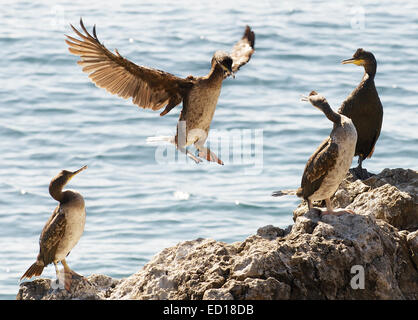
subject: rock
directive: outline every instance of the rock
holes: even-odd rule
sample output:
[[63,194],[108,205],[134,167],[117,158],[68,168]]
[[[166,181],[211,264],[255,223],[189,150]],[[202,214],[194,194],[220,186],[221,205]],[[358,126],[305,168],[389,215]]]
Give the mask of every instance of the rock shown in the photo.
[[52,292],[51,285],[51,279],[37,279],[29,282],[25,282],[20,285],[20,288],[16,298],[16,300],[39,300],[44,299],[46,300],[49,293]]
[[230,258],[236,254],[236,249],[231,245],[210,239],[199,239],[192,241],[188,241],[182,242],[171,248],[165,249],[154,257],[146,266],[137,273],[124,280],[122,285],[116,287],[110,298],[113,299],[202,299],[206,291],[213,288],[220,288],[224,283],[229,272]]
[[203,296],[203,300],[234,300],[233,296],[232,295],[227,288],[222,288],[220,289],[212,289],[206,290]]
[[[371,175],[367,180],[355,180],[355,172],[351,169],[331,200],[335,208],[345,208],[354,210],[358,214],[372,215],[375,217],[383,220],[400,229],[411,230],[418,229],[418,172],[412,170],[398,169],[385,169],[380,173],[376,175]],[[298,216],[302,216],[308,210],[306,202],[304,200],[294,212],[294,221]],[[324,203],[316,202],[313,205],[324,207]]]
[[56,280],[52,281],[49,279],[38,279],[28,282],[23,282],[20,286],[20,288],[16,298],[18,300],[68,300],[72,299],[89,300],[98,300],[107,298],[111,289],[115,287],[120,280],[116,280],[104,275],[94,274],[86,278],[78,279],[73,279],[70,291],[65,290],[63,286],[56,282]]
[[275,227],[271,225],[267,225],[267,226],[262,227],[257,230],[257,235],[269,240],[272,240],[278,237],[283,237],[290,232],[291,228],[291,226],[289,226],[284,230],[278,227]]
[[411,257],[412,260],[415,265],[415,266],[418,271],[418,231],[414,231],[416,232],[412,232],[407,235],[407,243],[410,251]]
[[381,219],[398,228],[410,230],[415,229],[418,225],[418,213],[417,206],[410,194],[401,191],[397,188],[388,184],[387,184],[372,190],[369,192],[358,195],[351,204],[346,207],[348,209],[355,209],[355,212],[359,214],[371,214],[376,218]]
[[336,205],[354,210],[357,214],[344,214],[340,216],[321,216],[317,208],[305,213],[303,205],[298,208],[306,214],[294,216],[295,223],[284,230],[270,225],[258,229],[256,234],[244,240],[230,244],[210,239],[199,239],[181,242],[174,246],[163,250],[139,271],[126,279],[116,280],[100,275],[88,277],[89,283],[83,282],[77,283],[70,293],[52,289],[50,280],[41,279],[22,283],[17,299],[205,299],[209,300],[286,299],[418,299],[418,283],[417,178],[417,171],[399,169],[385,170],[362,181],[349,174],[332,200]]
[[290,286],[284,283],[280,282],[272,277],[266,279],[248,278],[243,281],[239,281],[234,279],[229,280],[223,287],[225,288],[220,289],[215,290],[227,290],[234,295],[236,299],[245,300],[268,300],[289,299],[291,290]]

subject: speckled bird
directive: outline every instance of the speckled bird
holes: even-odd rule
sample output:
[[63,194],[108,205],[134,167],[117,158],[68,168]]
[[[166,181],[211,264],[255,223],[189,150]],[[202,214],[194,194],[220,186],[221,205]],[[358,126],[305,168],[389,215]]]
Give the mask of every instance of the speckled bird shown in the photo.
[[84,166],[78,170],[74,171],[63,170],[51,180],[49,187],[49,192],[53,199],[59,202],[53,213],[45,225],[41,233],[39,241],[40,250],[35,263],[33,263],[23,275],[20,279],[29,278],[41,275],[45,267],[51,263],[54,263],[57,279],[60,279],[60,274],[57,263],[61,262],[64,268],[65,276],[64,284],[66,289],[69,290],[71,286],[72,277],[83,277],[71,270],[66,262],[66,258],[70,252],[75,246],[81,237],[84,231],[86,217],[84,197],[78,192],[73,190],[67,190],[63,191],[64,186],[76,175],[88,167]]
[[325,200],[327,210],[321,213],[339,215],[347,212],[352,213],[352,211],[344,210],[334,210],[330,199],[336,191],[349,170],[354,155],[357,138],[357,133],[352,120],[345,116],[333,111],[324,97],[313,90],[308,97],[301,98],[304,101],[308,101],[314,106],[323,112],[328,119],[333,122],[333,128],[329,136],[321,144],[312,155],[309,159],[305,167],[301,183],[301,187],[296,190],[286,190],[273,192],[273,196],[294,195],[301,197],[307,201],[309,210],[313,208],[312,203],[314,201]]

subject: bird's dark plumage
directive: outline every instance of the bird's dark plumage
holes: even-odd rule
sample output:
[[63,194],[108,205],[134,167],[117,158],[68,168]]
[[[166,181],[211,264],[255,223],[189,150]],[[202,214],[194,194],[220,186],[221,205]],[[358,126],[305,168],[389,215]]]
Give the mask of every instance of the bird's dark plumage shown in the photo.
[[366,51],[362,49],[358,49],[351,59],[344,60],[342,64],[352,63],[364,67],[365,71],[364,75],[360,83],[342,104],[338,112],[350,118],[351,118],[357,130],[358,138],[356,146],[355,155],[359,157],[359,168],[361,168],[361,164],[364,159],[371,157],[374,151],[375,145],[380,135],[383,118],[383,109],[374,81],[377,65],[374,55],[370,52]]
[[338,145],[334,142],[329,137],[323,141],[312,156],[308,160],[304,170],[301,183],[302,187],[298,189],[297,195],[306,199],[307,199],[319,189],[323,180],[325,177],[328,171],[332,170],[335,166],[338,153]]
[[56,254],[57,248],[64,235],[65,231],[66,223],[65,214],[59,206],[55,208],[55,209],[52,215],[47,222],[44,227],[41,233],[39,241],[40,243],[40,251],[37,259],[41,259],[45,265],[45,266],[53,262]]

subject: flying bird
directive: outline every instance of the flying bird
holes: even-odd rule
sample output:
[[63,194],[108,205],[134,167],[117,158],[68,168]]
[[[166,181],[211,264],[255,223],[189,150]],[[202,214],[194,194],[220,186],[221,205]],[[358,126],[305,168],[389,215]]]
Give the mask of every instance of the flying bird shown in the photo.
[[[79,38],[72,37],[68,35],[66,41],[72,54],[77,55],[81,58],[77,63],[83,67],[83,71],[89,74],[89,78],[98,86],[125,99],[131,98],[133,103],[144,109],[159,110],[165,108],[159,115],[164,116],[172,109],[181,103],[183,104],[175,137],[170,137],[167,141],[171,142],[182,152],[186,154],[197,163],[201,162],[201,158],[220,164],[224,164],[210,149],[204,146],[210,127],[220,93],[223,81],[227,76],[233,76],[245,64],[249,61],[254,51],[255,34],[250,27],[246,26],[243,37],[234,45],[231,52],[215,51],[211,61],[211,69],[206,76],[199,77],[189,76],[185,78],[181,78],[167,72],[135,64],[120,54],[116,48],[113,54],[98,40],[95,25],[91,35],[87,30],[80,18],[81,32],[71,25],[72,29]],[[196,156],[186,148],[193,144],[198,152]]]
[[358,156],[358,166],[355,170],[356,174],[363,179],[368,177],[362,168],[362,162],[373,155],[376,143],[380,135],[383,118],[383,109],[374,81],[377,65],[376,59],[373,54],[360,48],[354,54],[352,58],[342,61],[342,65],[351,63],[364,67],[365,72],[360,83],[341,105],[338,112],[352,119],[357,131],[358,136],[355,153],[355,156]]
[[349,170],[354,155],[357,138],[357,133],[352,120],[345,116],[333,111],[324,97],[313,90],[308,97],[301,98],[304,101],[308,101],[314,106],[323,112],[328,119],[334,123],[333,128],[329,136],[321,144],[309,159],[305,167],[301,183],[301,187],[296,190],[289,190],[277,191],[272,194],[273,196],[294,195],[301,197],[307,201],[309,210],[311,210],[313,201],[325,200],[327,210],[322,212],[322,214],[329,214],[340,215],[347,212],[352,213],[352,211],[346,210],[334,210],[330,199],[336,191]]
[[59,202],[53,213],[45,225],[41,233],[39,241],[40,250],[35,263],[33,263],[23,275],[20,280],[41,275],[45,267],[51,263],[54,263],[57,279],[60,279],[60,272],[58,269],[58,263],[61,262],[64,268],[65,276],[64,284],[66,289],[70,290],[71,284],[73,277],[83,277],[70,269],[65,259],[77,243],[82,235],[84,230],[86,216],[84,199],[82,195],[76,191],[70,190],[63,191],[64,186],[76,175],[87,168],[87,165],[72,173],[72,171],[63,170],[51,180],[49,187],[49,192],[53,199]]

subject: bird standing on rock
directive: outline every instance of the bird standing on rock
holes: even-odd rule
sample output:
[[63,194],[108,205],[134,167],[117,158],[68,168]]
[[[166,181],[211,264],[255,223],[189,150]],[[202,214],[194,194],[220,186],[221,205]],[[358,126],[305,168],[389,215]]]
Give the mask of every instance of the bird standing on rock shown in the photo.
[[358,156],[358,166],[355,170],[356,174],[363,179],[368,177],[362,168],[362,163],[366,158],[370,158],[374,154],[375,145],[379,137],[381,130],[383,118],[383,109],[374,81],[377,65],[376,59],[373,54],[360,48],[354,54],[352,58],[342,61],[342,65],[351,63],[364,67],[365,72],[361,81],[357,87],[347,98],[342,104],[338,112],[350,118],[353,122],[356,128],[358,136],[355,153],[355,156]]
[[[117,49],[114,54],[99,42],[94,25],[92,36],[87,30],[80,18],[80,24],[84,34],[71,26],[80,39],[68,36],[66,42],[69,46],[70,52],[81,57],[78,63],[83,67],[83,71],[89,74],[89,78],[99,87],[104,88],[109,92],[124,98],[132,98],[133,103],[143,108],[157,110],[166,107],[160,116],[167,114],[174,107],[183,102],[183,108],[181,112],[176,137],[163,137],[163,139],[172,143],[182,152],[186,154],[197,163],[201,162],[200,158],[223,164],[219,158],[204,145],[206,141],[221,89],[223,80],[230,75],[234,76],[240,67],[249,61],[254,51],[255,34],[248,25],[243,36],[234,46],[230,54],[222,51],[216,51],[212,57],[210,73],[206,76],[200,77],[189,76],[185,78],[180,78],[169,73],[159,70],[137,65],[121,56]],[[198,152],[198,158],[185,148],[194,144]]]
[[78,192],[71,190],[62,191],[65,185],[76,175],[88,167],[84,166],[74,172],[63,170],[51,180],[49,187],[49,192],[52,197],[59,202],[53,213],[45,225],[41,233],[39,241],[40,248],[36,262],[31,265],[21,278],[22,279],[41,275],[44,268],[52,262],[54,264],[56,273],[58,280],[60,273],[57,265],[60,261],[64,267],[65,277],[64,286],[68,291],[71,286],[71,281],[73,277],[82,277],[69,268],[65,259],[70,252],[78,242],[84,230],[86,214],[85,209],[85,204],[83,196]]
[[357,138],[357,133],[353,122],[347,117],[333,111],[325,98],[314,91],[307,97],[302,98],[303,101],[308,101],[314,106],[323,112],[328,119],[334,123],[334,125],[329,137],[325,139],[309,159],[305,167],[301,183],[301,187],[296,190],[289,190],[277,191],[272,194],[273,196],[294,195],[301,197],[307,201],[309,210],[312,209],[312,201],[325,200],[327,210],[322,212],[322,214],[329,214],[340,215],[344,213],[353,213],[352,211],[346,210],[338,211],[333,209],[330,198],[336,191],[349,170],[354,155]]

